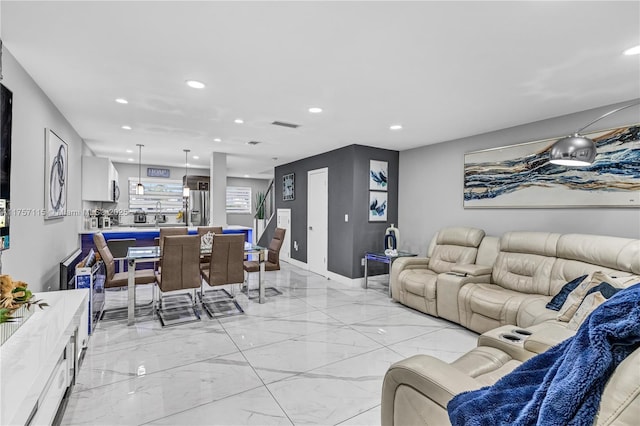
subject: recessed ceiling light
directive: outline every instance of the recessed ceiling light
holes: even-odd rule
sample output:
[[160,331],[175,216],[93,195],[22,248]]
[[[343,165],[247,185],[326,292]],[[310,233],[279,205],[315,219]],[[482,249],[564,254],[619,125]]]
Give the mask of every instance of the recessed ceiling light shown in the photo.
[[242,124],[244,123],[243,119],[239,118],[238,118],[233,121],[237,124]]
[[214,138],[213,141],[216,142],[220,142],[223,141],[219,138]]
[[403,128],[402,125],[398,124],[394,124],[389,127],[390,130],[401,130]]
[[251,176],[247,174],[246,175],[245,173],[244,178],[248,178]]
[[123,125],[121,128],[125,130],[132,130],[132,127],[127,125]]
[[318,107],[311,107],[307,110],[311,113],[321,113],[323,111],[322,108]]
[[133,153],[133,150],[129,149],[128,150],[127,148],[126,153]]
[[624,51],[623,54],[626,55],[630,56],[631,55],[635,55],[640,54],[640,45],[638,45]]
[[195,155],[191,158],[198,160],[196,159],[199,159],[199,156]]
[[133,162],[134,160],[135,159],[129,158],[128,157],[128,161]]
[[119,98],[115,99],[116,102],[122,104],[128,104],[128,101],[126,99],[122,98]]
[[201,89],[205,88],[205,84],[199,81],[193,80],[187,80],[186,83],[189,87],[197,89]]

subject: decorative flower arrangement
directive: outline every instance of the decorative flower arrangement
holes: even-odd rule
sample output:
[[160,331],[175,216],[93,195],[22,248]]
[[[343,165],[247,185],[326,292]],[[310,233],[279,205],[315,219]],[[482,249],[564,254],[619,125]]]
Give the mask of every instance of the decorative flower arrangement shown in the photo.
[[21,281],[13,281],[9,275],[0,275],[0,323],[17,321],[17,317],[13,317],[14,312],[23,306],[30,309],[34,304],[42,309],[49,304],[38,300],[34,300],[35,297],[31,291],[27,289],[27,284]]

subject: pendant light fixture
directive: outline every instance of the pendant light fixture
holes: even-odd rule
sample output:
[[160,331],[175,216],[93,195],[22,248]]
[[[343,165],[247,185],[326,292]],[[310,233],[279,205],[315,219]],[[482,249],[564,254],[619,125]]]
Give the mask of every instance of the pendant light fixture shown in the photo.
[[138,183],[136,187],[136,194],[139,195],[144,195],[144,187],[141,182],[141,150],[144,145],[142,144],[136,144],[139,148],[139,179]]
[[640,102],[635,102],[613,110],[597,118],[571,135],[560,139],[553,144],[550,151],[550,163],[560,165],[574,167],[587,166],[592,164],[596,156],[597,151],[595,142],[591,139],[578,134],[582,131],[598,121],[612,114],[635,105],[640,104]]
[[185,155],[185,180],[183,188],[183,197],[189,197],[190,192],[188,184],[188,153],[191,151],[188,149],[184,149]]

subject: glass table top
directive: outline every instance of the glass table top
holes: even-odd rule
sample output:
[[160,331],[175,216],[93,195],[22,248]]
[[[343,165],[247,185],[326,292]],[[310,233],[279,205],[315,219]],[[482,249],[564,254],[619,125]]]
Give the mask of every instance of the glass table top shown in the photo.
[[[159,246],[150,246],[146,247],[129,247],[127,251],[127,259],[132,260],[148,259],[152,259],[161,257],[161,252]],[[244,251],[253,253],[261,251],[266,249],[264,247],[247,242],[245,242]],[[201,249],[201,253],[206,254],[211,253],[211,247],[204,247]]]
[[389,256],[387,255],[383,252],[366,252],[366,256],[370,258],[370,259],[375,257],[380,258],[384,257],[388,258],[405,257],[413,257],[417,256],[417,254],[403,251],[397,251],[397,255],[395,256]]
[[151,246],[149,247],[129,247],[127,251],[127,259],[133,260],[142,259],[149,259],[156,258],[160,257],[160,246]]

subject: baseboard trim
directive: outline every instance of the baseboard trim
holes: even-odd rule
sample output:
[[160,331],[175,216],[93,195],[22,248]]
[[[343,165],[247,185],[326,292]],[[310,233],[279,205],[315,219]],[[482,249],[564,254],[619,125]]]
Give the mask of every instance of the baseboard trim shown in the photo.
[[364,286],[364,278],[359,278],[353,279],[343,276],[339,274],[328,271],[327,278],[353,288],[362,287]]
[[[336,281],[347,286],[352,287],[364,287],[364,278],[360,278],[352,279],[330,271],[327,271],[326,277],[331,280]],[[285,262],[304,270],[309,270],[308,264],[294,259],[286,259],[288,260],[281,259],[282,262]]]
[[290,264],[304,270],[309,270],[308,265],[307,263],[303,262],[291,258],[286,260],[281,259],[282,261]]

